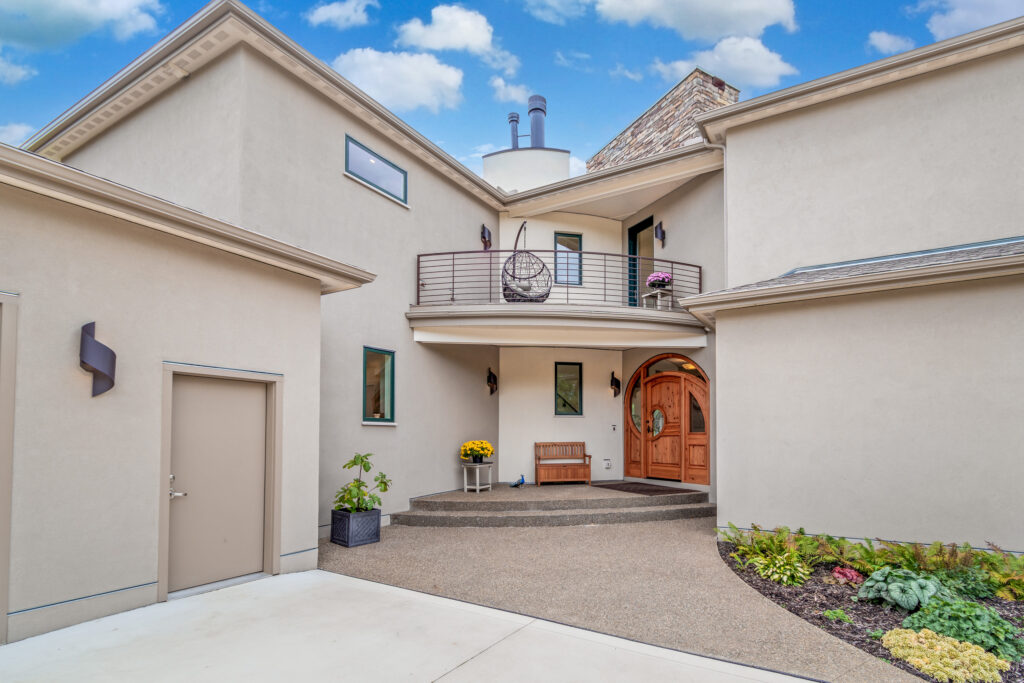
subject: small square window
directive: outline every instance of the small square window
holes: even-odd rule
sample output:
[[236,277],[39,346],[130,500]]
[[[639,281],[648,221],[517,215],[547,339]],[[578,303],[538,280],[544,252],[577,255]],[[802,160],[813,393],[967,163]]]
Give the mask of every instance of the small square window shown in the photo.
[[563,363],[558,361],[555,365],[555,415],[582,415],[582,363],[572,362]]
[[394,352],[367,347],[363,349],[363,420],[369,422],[394,422]]
[[582,285],[582,234],[555,233],[555,269],[554,280],[556,284]]
[[346,157],[345,166],[346,172],[403,203],[407,203],[407,173],[403,170],[370,150],[346,135]]

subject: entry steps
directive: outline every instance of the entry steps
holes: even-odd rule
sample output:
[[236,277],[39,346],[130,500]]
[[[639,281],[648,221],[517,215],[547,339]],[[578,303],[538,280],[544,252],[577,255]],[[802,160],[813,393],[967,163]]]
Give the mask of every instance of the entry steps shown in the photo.
[[432,496],[412,500],[410,511],[391,514],[390,523],[396,525],[442,527],[529,527],[627,523],[715,516],[716,506],[708,502],[708,494],[704,492],[682,492],[677,494],[647,496],[639,495],[608,497],[533,499],[515,500],[486,500],[487,493],[477,494],[481,499],[455,500]]

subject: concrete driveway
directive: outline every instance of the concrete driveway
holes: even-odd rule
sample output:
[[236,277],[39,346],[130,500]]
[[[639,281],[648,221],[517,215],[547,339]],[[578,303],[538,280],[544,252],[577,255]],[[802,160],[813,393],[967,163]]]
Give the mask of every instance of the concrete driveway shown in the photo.
[[792,677],[624,640],[524,616],[321,571],[313,571],[267,578],[126,612],[0,647],[0,681],[277,681],[281,680],[368,681],[682,681],[691,682],[786,681]]

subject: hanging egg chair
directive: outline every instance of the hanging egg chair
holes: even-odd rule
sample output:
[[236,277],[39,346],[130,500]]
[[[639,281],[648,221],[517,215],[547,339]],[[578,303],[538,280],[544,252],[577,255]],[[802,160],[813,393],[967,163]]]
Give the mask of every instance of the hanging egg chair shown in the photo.
[[[525,235],[526,221],[524,221],[518,231],[512,255],[507,258],[502,269],[503,298],[509,303],[526,302],[543,303],[549,296],[552,284],[550,271],[540,258],[525,249]],[[524,250],[518,250],[519,236],[523,236]]]

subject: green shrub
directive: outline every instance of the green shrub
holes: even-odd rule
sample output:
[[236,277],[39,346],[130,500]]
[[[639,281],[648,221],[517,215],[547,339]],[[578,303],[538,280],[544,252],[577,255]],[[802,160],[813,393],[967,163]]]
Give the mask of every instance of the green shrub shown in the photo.
[[996,587],[987,571],[977,567],[954,569],[937,569],[932,574],[941,584],[953,593],[966,599],[983,599],[995,597]]
[[882,643],[895,658],[905,661],[916,669],[940,682],[971,683],[977,682],[994,683],[1001,681],[1000,671],[1009,671],[1010,665],[975,645],[944,636],[927,629],[917,632],[905,629],[893,629],[883,636]]
[[877,628],[866,633],[871,638],[877,640],[881,640],[885,633],[882,628]]
[[881,600],[888,604],[897,606],[907,611],[911,611],[928,604],[933,597],[952,597],[950,593],[934,578],[921,575],[909,570],[891,568],[887,566],[871,574],[862,585],[858,592],[857,598],[867,600]]
[[801,586],[811,575],[814,570],[802,560],[796,551],[786,551],[780,554],[771,556],[756,556],[744,563],[744,566],[753,566],[761,577],[783,585]]
[[903,627],[917,630],[927,629],[946,636],[977,645],[1008,661],[1019,661],[1024,655],[1024,640],[1020,639],[1021,634],[1015,626],[1001,617],[995,610],[977,603],[960,600],[935,599],[916,613],[903,620]]
[[827,610],[823,611],[823,616],[831,621],[841,621],[847,623],[854,623],[851,617],[845,613],[845,612],[842,608],[837,609]]

